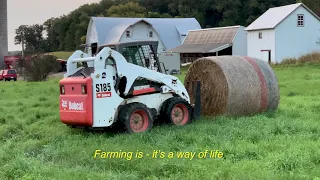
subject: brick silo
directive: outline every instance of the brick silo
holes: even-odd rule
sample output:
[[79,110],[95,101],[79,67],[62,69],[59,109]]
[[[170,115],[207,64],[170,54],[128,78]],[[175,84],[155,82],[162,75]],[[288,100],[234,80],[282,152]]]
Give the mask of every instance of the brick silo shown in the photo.
[[0,68],[1,70],[4,66],[4,56],[8,54],[8,35],[7,18],[7,0],[0,0]]

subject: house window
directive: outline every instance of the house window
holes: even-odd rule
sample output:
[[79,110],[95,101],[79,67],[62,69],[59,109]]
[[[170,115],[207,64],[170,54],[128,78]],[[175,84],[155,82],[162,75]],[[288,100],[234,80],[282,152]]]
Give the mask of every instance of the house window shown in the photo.
[[126,31],[126,37],[130,37],[130,31]]
[[262,32],[259,32],[259,39],[262,39]]
[[153,37],[153,32],[151,30],[149,33],[149,37]]
[[304,27],[304,15],[302,14],[298,14],[297,21],[297,26],[300,27]]

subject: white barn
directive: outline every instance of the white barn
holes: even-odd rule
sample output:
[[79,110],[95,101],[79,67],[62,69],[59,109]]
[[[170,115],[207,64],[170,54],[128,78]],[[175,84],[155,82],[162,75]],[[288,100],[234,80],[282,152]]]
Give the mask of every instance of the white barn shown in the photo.
[[272,8],[269,9],[245,29],[247,32],[248,56],[259,58],[269,62],[270,63],[280,63],[285,58],[294,58],[317,50],[320,48],[316,43],[320,35],[320,19],[318,16],[302,3],[295,4]]
[[194,18],[130,18],[108,17],[92,17],[89,23],[87,31],[86,40],[86,44],[96,44],[98,47],[103,45],[112,44],[123,42],[142,41],[158,41],[158,54],[168,49],[173,48],[180,45],[184,40],[189,30],[197,29],[201,29],[199,22]]

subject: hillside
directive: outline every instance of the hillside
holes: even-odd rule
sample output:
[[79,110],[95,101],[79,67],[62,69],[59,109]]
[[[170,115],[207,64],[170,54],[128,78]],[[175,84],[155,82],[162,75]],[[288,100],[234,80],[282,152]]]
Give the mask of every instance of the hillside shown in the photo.
[[55,52],[50,53],[55,56],[59,59],[63,59],[66,60],[71,56],[73,52],[59,51]]

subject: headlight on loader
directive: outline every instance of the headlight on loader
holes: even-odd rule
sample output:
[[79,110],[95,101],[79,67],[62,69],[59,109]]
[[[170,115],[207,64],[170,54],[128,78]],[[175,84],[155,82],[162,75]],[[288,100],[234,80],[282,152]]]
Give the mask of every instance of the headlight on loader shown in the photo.
[[86,85],[82,85],[82,94],[87,94],[87,86]]
[[65,90],[64,85],[61,85],[60,88],[60,94],[65,94]]

